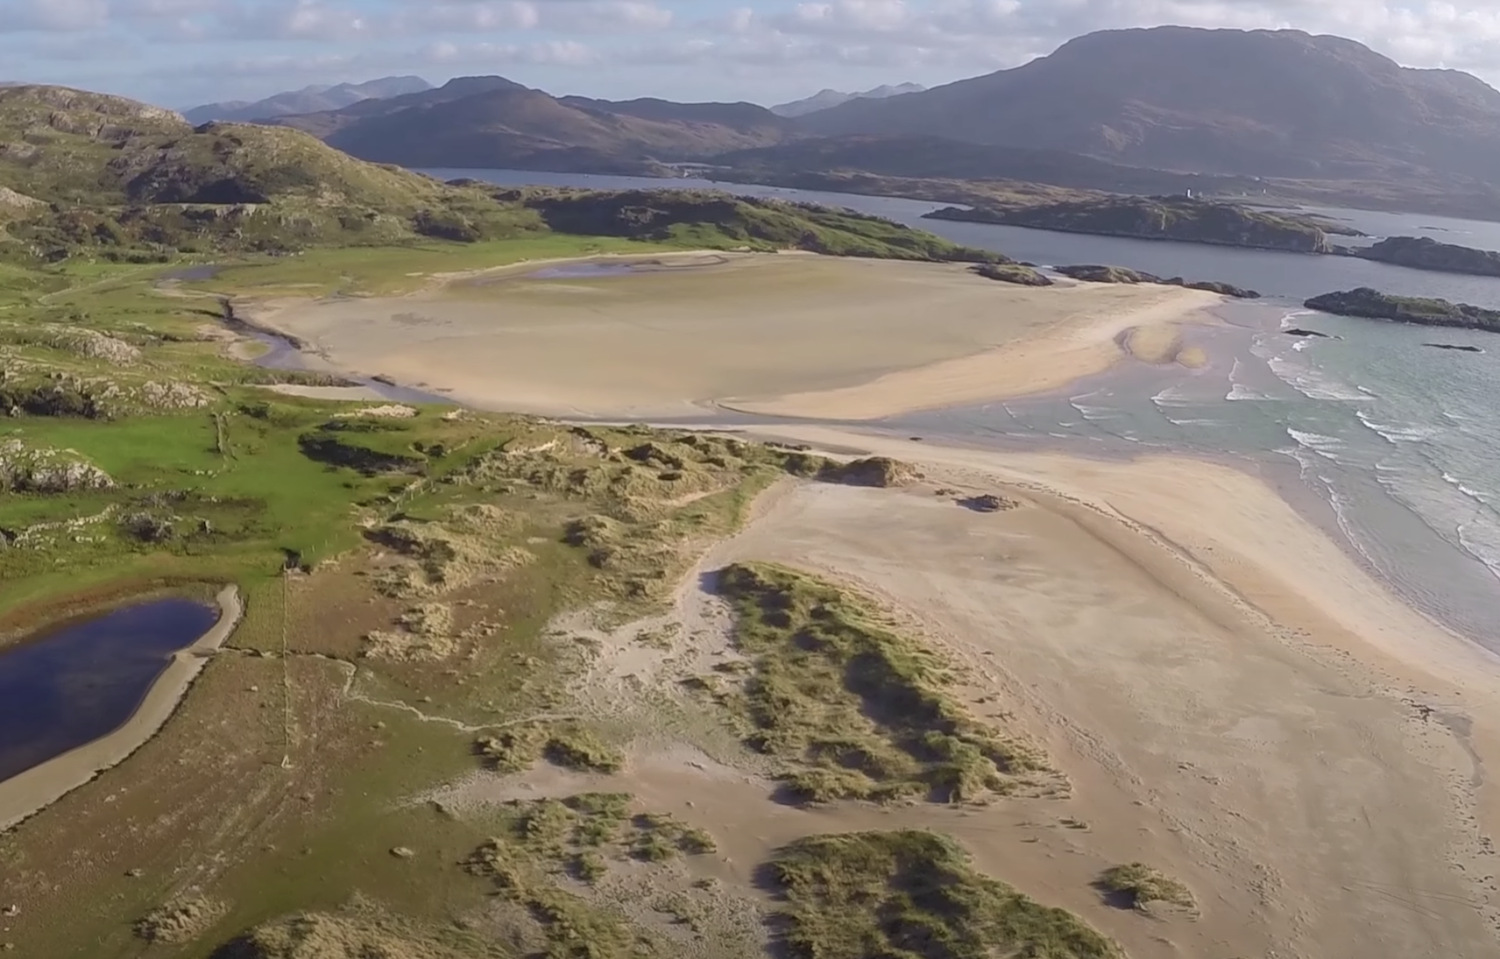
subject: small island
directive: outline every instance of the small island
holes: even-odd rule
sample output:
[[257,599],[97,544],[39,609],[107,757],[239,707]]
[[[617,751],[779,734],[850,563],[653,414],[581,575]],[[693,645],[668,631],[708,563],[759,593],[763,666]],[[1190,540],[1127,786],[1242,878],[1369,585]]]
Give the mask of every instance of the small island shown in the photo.
[[1425,237],[1396,236],[1384,239],[1366,248],[1351,247],[1342,249],[1347,255],[1388,264],[1423,270],[1483,276],[1500,277],[1500,253],[1441,242]]
[[1315,217],[1262,210],[1186,197],[1107,196],[1094,199],[1040,204],[1011,209],[945,207],[924,215],[932,219],[998,224],[1066,232],[1188,242],[1307,253],[1326,253],[1334,250],[1327,237],[1334,232],[1353,236],[1355,231]]
[[1500,311],[1486,309],[1466,304],[1455,304],[1443,299],[1393,296],[1365,287],[1321,295],[1304,301],[1305,308],[1346,316],[1389,320],[1419,325],[1483,330],[1490,332],[1500,332]]

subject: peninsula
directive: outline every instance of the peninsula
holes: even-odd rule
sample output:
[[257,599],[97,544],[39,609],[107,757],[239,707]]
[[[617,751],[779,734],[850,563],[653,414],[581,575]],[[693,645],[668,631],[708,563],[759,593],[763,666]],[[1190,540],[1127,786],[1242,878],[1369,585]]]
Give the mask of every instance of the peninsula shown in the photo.
[[1328,234],[1341,229],[1328,220],[1289,213],[1266,211],[1233,204],[1180,197],[1106,196],[1092,199],[1023,206],[1010,209],[946,207],[926,214],[927,218],[1008,225],[1065,232],[1187,242],[1306,253],[1325,253],[1331,250]]

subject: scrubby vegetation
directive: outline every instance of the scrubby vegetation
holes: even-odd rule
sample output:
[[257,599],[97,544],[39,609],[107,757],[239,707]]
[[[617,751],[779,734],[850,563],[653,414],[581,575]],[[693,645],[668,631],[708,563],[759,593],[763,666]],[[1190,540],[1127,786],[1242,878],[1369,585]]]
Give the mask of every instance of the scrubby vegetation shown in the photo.
[[990,959],[997,956],[1025,956],[1040,959],[1124,959],[1118,946],[1065,910],[1043,906],[1003,884],[973,871],[963,850],[950,839],[928,832],[903,831],[822,836],[801,840],[779,851],[771,864],[785,907],[786,928],[781,943],[793,959],[864,959],[873,955],[918,959]]
[[630,859],[650,863],[711,852],[715,845],[707,833],[685,826],[669,816],[654,814],[629,815],[630,797],[622,794],[590,793],[570,797],[512,804],[505,815],[506,834],[483,843],[465,862],[470,873],[489,879],[500,897],[525,908],[543,934],[545,945],[538,953],[552,959],[611,959],[643,955],[669,955],[652,937],[636,929],[620,915],[560,888],[555,881],[563,876],[592,884],[608,873],[610,861]]
[[335,914],[304,913],[267,923],[230,942],[213,953],[213,959],[378,959],[511,959],[512,953],[483,935],[443,926],[429,927],[401,919],[371,905]]
[[1101,875],[1097,885],[1112,900],[1121,905],[1139,909],[1147,908],[1150,904],[1159,902],[1191,909],[1197,905],[1191,891],[1182,883],[1165,875],[1155,868],[1137,862],[1110,868]]
[[1047,781],[1049,769],[1044,753],[1020,737],[996,731],[977,722],[945,692],[951,672],[933,653],[903,636],[871,604],[852,593],[790,569],[764,564],[735,564],[719,573],[719,588],[736,612],[735,643],[751,664],[750,673],[716,695],[736,715],[749,745],[785,762],[784,783],[792,798],[807,802],[853,799],[889,800],[913,795],[944,802],[969,802]]
[[575,721],[542,722],[542,721],[513,724],[494,735],[483,737],[476,742],[476,750],[497,770],[503,772],[522,772],[543,758],[560,766],[582,771],[615,772],[623,765],[623,759],[619,750],[603,742],[592,732]]

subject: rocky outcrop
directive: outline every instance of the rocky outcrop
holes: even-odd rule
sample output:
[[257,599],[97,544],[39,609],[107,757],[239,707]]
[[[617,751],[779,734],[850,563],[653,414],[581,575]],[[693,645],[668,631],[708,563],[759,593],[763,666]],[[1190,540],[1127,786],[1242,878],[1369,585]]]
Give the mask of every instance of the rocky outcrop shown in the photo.
[[1423,344],[1424,346],[1437,349],[1475,353],[1482,353],[1486,351],[1479,347],[1470,345],[1439,343],[1428,342]]
[[1324,294],[1307,300],[1304,305],[1310,309],[1347,316],[1390,320],[1419,325],[1464,328],[1500,332],[1500,311],[1486,309],[1466,304],[1457,304],[1441,299],[1402,297],[1385,294],[1364,286],[1353,290]]
[[1342,252],[1355,257],[1422,270],[1484,276],[1500,277],[1500,253],[1440,242],[1429,238],[1400,236],[1384,239],[1367,248],[1343,247]]
[[115,482],[109,475],[74,451],[29,446],[21,441],[12,439],[0,444],[0,491],[37,493],[61,493],[115,488]]
[[997,264],[983,264],[971,268],[972,272],[988,279],[1020,285],[1041,287],[1053,285],[1054,281],[1031,266],[1015,263],[999,263]]
[[1307,217],[1181,197],[1108,196],[1102,199],[1044,204],[1006,210],[948,207],[926,214],[927,218],[1000,224],[1066,232],[1188,242],[1309,253],[1332,252],[1325,224]]
[[141,351],[130,343],[92,329],[50,325],[42,329],[42,339],[48,346],[87,358],[102,360],[114,365],[126,366],[133,365],[141,359]]
[[1169,285],[1210,292],[1235,298],[1260,298],[1258,292],[1215,281],[1185,281],[1181,276],[1164,279],[1153,274],[1122,267],[1101,265],[1072,265],[1056,267],[1057,273],[1085,282],[1128,284],[1154,284]]

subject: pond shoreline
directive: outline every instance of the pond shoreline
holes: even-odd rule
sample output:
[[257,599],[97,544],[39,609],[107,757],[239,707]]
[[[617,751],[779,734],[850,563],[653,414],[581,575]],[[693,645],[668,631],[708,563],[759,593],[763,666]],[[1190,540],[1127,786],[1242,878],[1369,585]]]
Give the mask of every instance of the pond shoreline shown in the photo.
[[176,653],[130,717],[115,730],[0,783],[0,831],[8,830],[54,803],[73,790],[93,780],[99,774],[119,764],[156,735],[171,717],[208,661],[234,631],[243,616],[243,605],[238,589],[233,585],[224,587],[215,597],[221,616],[200,638]]

